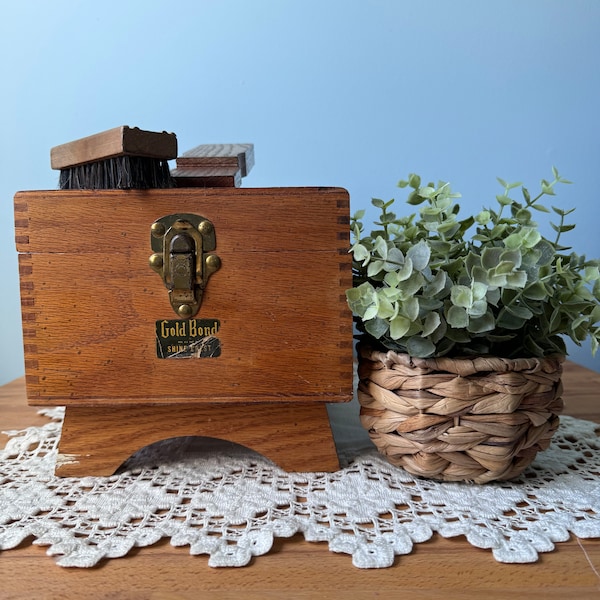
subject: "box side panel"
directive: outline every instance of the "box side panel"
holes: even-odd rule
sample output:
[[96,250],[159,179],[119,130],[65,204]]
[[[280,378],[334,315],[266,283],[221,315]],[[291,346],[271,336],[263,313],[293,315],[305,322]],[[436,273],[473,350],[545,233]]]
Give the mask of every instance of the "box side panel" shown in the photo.
[[37,326],[37,317],[35,309],[36,300],[34,290],[32,259],[31,254],[19,254],[18,259],[20,282],[21,309],[26,381],[27,387],[35,387],[39,382],[39,372],[37,338],[38,331]]
[[[244,215],[229,193],[219,206],[204,204],[193,194],[161,194],[156,194],[153,203],[130,202],[128,208],[98,205],[97,195],[78,195],[78,206],[70,213],[62,198],[52,194],[52,211],[47,194],[27,199],[27,218],[21,210],[19,231],[22,298],[28,393],[31,404],[107,404],[192,402],[345,401],[352,396],[352,340],[351,317],[345,303],[344,290],[352,284],[348,247],[348,197],[341,191],[323,194],[307,189],[288,194],[288,217],[275,207],[272,212],[278,219],[268,217],[270,208],[284,201],[279,191],[269,195],[245,196]],[[219,320],[220,356],[208,358],[162,359],[157,355],[157,322],[176,319],[161,278],[148,267],[150,226],[156,218],[175,212],[197,212],[214,222],[222,268],[210,277],[198,318]],[[305,242],[315,234],[302,232],[321,228],[317,250]],[[43,227],[43,213],[49,215]]]

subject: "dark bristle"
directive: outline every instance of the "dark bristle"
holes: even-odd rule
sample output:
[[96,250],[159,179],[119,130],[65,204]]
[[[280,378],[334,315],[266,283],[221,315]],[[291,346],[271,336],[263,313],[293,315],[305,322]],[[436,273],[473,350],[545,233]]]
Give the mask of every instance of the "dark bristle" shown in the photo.
[[60,171],[59,185],[60,189],[137,189],[170,188],[175,186],[171,176],[168,161],[164,160],[133,156],[120,156],[82,165]]

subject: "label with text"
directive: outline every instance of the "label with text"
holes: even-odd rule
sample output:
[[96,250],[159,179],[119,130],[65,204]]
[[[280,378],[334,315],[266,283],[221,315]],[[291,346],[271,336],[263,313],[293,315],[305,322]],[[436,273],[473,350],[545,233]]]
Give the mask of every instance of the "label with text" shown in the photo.
[[193,358],[212,358],[220,356],[221,352],[220,340],[217,336],[220,326],[219,320],[213,319],[189,319],[187,320],[168,320],[156,321],[156,341],[157,357],[162,359]]

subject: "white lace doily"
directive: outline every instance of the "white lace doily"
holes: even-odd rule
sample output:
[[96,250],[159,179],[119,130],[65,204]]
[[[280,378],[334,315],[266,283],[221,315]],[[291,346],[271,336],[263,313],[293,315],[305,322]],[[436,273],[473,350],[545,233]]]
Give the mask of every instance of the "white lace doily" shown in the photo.
[[[209,554],[209,566],[244,566],[255,556],[268,553],[275,537],[289,537],[300,532],[308,542],[328,541],[330,551],[351,554],[354,566],[365,568],[390,566],[397,555],[410,553],[414,544],[429,540],[435,532],[446,538],[462,535],[475,547],[490,549],[497,562],[536,562],[539,553],[553,550],[555,542],[566,541],[572,533],[581,538],[600,537],[600,440],[596,435],[597,424],[564,416],[550,449],[540,454],[533,465],[518,482],[477,485],[437,482],[416,478],[386,462],[352,423],[346,427],[354,431],[354,441],[341,439],[339,449],[350,465],[335,473],[286,473],[252,451],[230,443],[204,438],[181,438],[152,445],[133,456],[118,474],[110,477],[57,478],[53,474],[62,421],[62,408],[44,412],[54,420],[46,425],[7,433],[11,436],[4,450],[0,450],[0,550],[10,550],[31,536],[64,566],[90,567],[102,560],[124,556],[134,547],[148,546],[167,536],[173,546],[189,546],[191,554]],[[357,407],[345,405],[331,412],[352,411]]]

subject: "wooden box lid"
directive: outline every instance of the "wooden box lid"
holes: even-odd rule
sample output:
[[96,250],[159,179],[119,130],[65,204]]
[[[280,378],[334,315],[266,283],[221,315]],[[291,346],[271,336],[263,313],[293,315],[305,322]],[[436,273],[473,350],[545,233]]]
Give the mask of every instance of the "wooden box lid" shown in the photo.
[[[16,237],[20,268],[26,375],[29,403],[36,405],[161,404],[180,403],[329,402],[348,401],[352,395],[352,320],[343,294],[351,285],[351,258],[348,252],[349,230],[349,194],[341,188],[285,188],[241,189],[232,187],[147,190],[78,190],[18,192],[15,197]],[[221,268],[210,277],[195,323],[218,322],[219,356],[196,358],[160,358],[161,322],[172,328],[174,321],[184,322],[173,312],[163,280],[149,266],[151,225],[158,219],[174,213],[195,214],[212,221]]]

